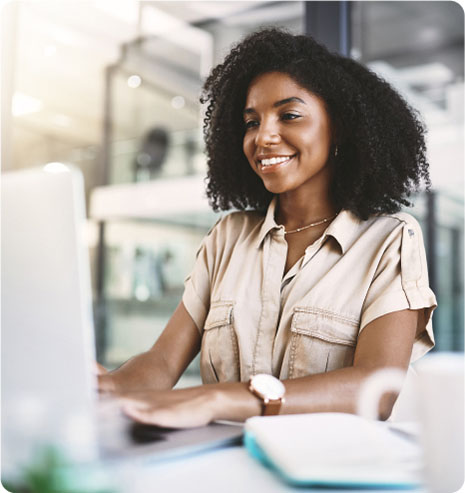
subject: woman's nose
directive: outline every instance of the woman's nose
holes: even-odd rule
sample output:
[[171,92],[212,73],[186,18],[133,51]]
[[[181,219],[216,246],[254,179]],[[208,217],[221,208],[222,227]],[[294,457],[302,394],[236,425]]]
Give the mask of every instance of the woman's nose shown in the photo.
[[256,135],[256,145],[260,147],[268,147],[275,144],[279,144],[281,139],[278,128],[271,122],[262,122],[259,127],[258,131]]

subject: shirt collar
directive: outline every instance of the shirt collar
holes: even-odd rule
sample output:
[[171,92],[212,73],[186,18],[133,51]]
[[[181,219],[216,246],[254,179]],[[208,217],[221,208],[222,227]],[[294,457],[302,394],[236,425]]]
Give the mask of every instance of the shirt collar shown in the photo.
[[325,236],[331,236],[336,240],[340,247],[343,255],[345,254],[348,248],[359,235],[359,230],[361,222],[353,213],[347,210],[341,210],[328,227],[325,233]]
[[[341,210],[325,231],[324,236],[331,236],[336,240],[340,247],[343,254],[345,253],[350,245],[358,235],[361,221],[351,212],[347,210]],[[275,213],[277,202],[277,197],[274,197],[268,207],[267,212],[259,232],[257,247],[260,247],[264,239],[269,232],[274,229],[284,229],[283,226],[278,225],[275,220]]]
[[257,247],[260,247],[263,241],[266,236],[271,230],[280,228],[285,229],[283,227],[278,225],[275,220],[275,213],[277,202],[277,197],[275,196],[270,203],[267,210],[266,215],[262,224],[259,234],[257,243]]

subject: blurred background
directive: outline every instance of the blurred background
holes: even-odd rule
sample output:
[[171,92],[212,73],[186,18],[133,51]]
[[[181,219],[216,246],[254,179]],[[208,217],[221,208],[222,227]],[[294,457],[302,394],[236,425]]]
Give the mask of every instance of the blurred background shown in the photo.
[[[428,148],[433,186],[432,192],[415,197],[412,213],[422,225],[427,251],[431,285],[440,303],[433,317],[438,350],[464,351],[463,297],[464,155],[463,135],[464,13],[458,3],[446,1],[356,2],[239,1],[235,2],[99,0],[84,2],[63,0],[51,2],[10,1],[2,8],[2,114],[2,171],[45,165],[52,162],[70,163],[80,168],[85,176],[88,217],[87,227],[95,304],[98,361],[112,369],[153,344],[181,298],[185,276],[190,272],[200,240],[217,219],[204,197],[205,158],[202,139],[202,109],[198,103],[201,85],[212,66],[221,61],[234,42],[261,26],[282,26],[295,33],[312,35],[332,49],[363,62],[392,83],[421,115],[428,128]],[[198,361],[193,362],[180,384],[199,382]]]

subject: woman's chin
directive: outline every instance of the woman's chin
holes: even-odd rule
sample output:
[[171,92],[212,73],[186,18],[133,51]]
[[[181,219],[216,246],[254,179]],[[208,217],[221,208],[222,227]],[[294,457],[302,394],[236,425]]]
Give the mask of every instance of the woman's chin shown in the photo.
[[287,187],[282,183],[276,183],[268,182],[264,181],[264,185],[267,191],[268,191],[273,194],[278,195],[288,191],[288,187]]

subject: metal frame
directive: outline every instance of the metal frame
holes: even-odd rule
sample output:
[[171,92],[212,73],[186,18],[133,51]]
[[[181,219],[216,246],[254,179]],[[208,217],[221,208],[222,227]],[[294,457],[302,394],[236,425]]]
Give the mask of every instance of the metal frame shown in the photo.
[[345,1],[307,1],[305,4],[305,31],[307,35],[310,35],[323,44],[331,51],[335,51],[345,56],[350,56],[351,44],[351,2]]
[[461,230],[457,227],[451,228],[452,249],[451,253],[452,265],[452,320],[454,332],[453,333],[453,349],[464,351],[463,315],[463,255],[461,251],[460,244],[463,237],[463,230]]
[[[107,346],[107,310],[105,292],[105,269],[106,259],[105,236],[105,229],[106,225],[104,221],[99,221],[98,226],[98,237],[96,263],[96,297],[94,307],[95,339],[97,361],[102,361],[105,355],[105,351]],[[100,163],[101,167],[100,184],[104,185],[108,184],[109,180],[110,158],[111,154],[110,150],[112,134],[112,99],[113,93],[112,88],[113,76],[117,67],[116,65],[108,65],[105,70],[103,134],[103,143]]]

